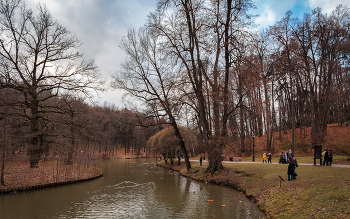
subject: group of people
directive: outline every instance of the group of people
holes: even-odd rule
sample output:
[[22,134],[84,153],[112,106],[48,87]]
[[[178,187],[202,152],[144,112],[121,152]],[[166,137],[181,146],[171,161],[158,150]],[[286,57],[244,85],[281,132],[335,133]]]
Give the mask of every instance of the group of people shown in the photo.
[[[295,179],[296,179],[297,174],[296,171],[296,167],[298,167],[298,165],[295,157],[291,149],[290,150],[285,152],[286,153],[282,152],[281,151],[279,163],[286,164],[288,163],[288,172],[287,170],[288,177],[288,181]],[[266,153],[263,153],[263,164],[264,162],[266,163],[266,159],[268,159],[268,161],[267,163],[271,163],[272,154],[270,152],[267,156]]]
[[279,163],[282,164],[288,164],[288,168],[287,173],[288,177],[288,181],[295,179],[296,179],[297,174],[296,171],[296,167],[298,167],[297,161],[291,149],[290,148],[288,152],[287,150],[284,154],[283,150],[280,154],[280,158]]
[[272,159],[272,155],[270,152],[267,156],[266,153],[263,153],[263,159],[262,163],[264,163],[265,162],[266,164],[266,159],[267,157],[268,161],[267,163],[271,163]]
[[290,148],[288,152],[287,150],[284,154],[283,150],[280,154],[280,156],[279,163],[282,164],[286,164],[290,163],[290,162],[294,157],[294,155],[291,149]]
[[332,162],[333,155],[331,150],[327,150],[327,148],[322,154],[323,160],[324,158],[323,165],[324,167],[325,165],[328,166],[328,165],[331,166]]

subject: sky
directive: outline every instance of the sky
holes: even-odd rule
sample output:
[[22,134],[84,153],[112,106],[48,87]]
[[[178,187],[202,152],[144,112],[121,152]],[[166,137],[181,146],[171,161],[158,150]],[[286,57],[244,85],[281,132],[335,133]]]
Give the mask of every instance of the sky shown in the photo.
[[[148,14],[155,10],[157,0],[25,0],[27,7],[35,10],[37,4],[42,3],[46,5],[55,20],[76,35],[82,43],[79,51],[83,53],[86,60],[93,59],[98,67],[101,73],[107,80],[111,80],[111,75],[120,69],[120,64],[125,60],[125,54],[119,47],[120,41],[129,29],[137,29],[141,27],[145,24]],[[253,0],[257,8],[251,12],[260,16],[255,20],[260,29],[266,28],[282,18],[288,10],[292,11],[293,15],[302,18],[304,13],[308,13],[317,7],[322,8],[323,13],[330,14],[339,3],[350,7],[350,0]],[[125,107],[122,101],[122,91],[109,88],[109,85],[105,85],[110,89],[107,92],[101,93],[94,100],[97,104],[102,105],[107,102],[121,108]]]

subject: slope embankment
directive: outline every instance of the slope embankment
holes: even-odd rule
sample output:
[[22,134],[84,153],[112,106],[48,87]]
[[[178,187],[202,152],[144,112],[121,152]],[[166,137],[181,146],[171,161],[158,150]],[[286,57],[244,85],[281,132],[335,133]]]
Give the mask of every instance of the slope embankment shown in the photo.
[[296,171],[298,175],[295,180],[287,181],[287,165],[275,163],[271,164],[256,162],[223,162],[224,169],[220,172],[216,172],[212,174],[206,171],[207,162],[203,162],[203,166],[199,166],[199,161],[191,161],[192,167],[190,171],[187,171],[184,164],[172,166],[163,162],[158,162],[158,165],[163,167],[178,171],[185,176],[197,180],[231,187],[243,192],[249,197],[256,202],[262,211],[266,214],[268,218],[350,218],[350,166],[338,164],[330,166],[314,166],[308,163],[300,164]]

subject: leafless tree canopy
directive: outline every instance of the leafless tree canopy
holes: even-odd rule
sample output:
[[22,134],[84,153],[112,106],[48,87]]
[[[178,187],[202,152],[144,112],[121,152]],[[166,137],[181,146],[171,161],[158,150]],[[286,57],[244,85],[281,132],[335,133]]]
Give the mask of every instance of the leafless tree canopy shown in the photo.
[[349,28],[350,14],[349,8],[339,5],[331,15],[324,15],[319,7],[306,15],[302,19],[294,18],[290,11],[277,23],[265,30],[258,31],[252,25],[254,17],[247,12],[255,5],[249,0],[229,1],[166,0],[158,2],[158,9],[149,15],[149,19],[139,31],[131,30],[121,43],[121,47],[127,52],[127,58],[121,71],[116,74],[115,86],[127,91],[127,96],[155,115],[164,115],[169,123],[188,124],[197,131],[199,144],[209,155],[209,170],[215,171],[221,168],[221,156],[224,148],[231,147],[237,155],[250,154],[245,141],[249,137],[266,135],[266,149],[271,151],[275,132],[279,130],[279,138],[283,130],[292,129],[292,138],[291,147],[294,151],[296,128],[300,128],[300,135],[306,126],[311,127],[312,145],[323,143],[327,128],[327,124],[349,120],[349,48]]
[[49,119],[46,113],[55,111],[56,105],[51,105],[51,99],[67,93],[73,94],[82,93],[89,98],[92,90],[102,90],[101,86],[103,82],[100,77],[96,67],[92,61],[87,62],[82,59],[82,55],[77,51],[80,43],[76,36],[71,33],[61,25],[54,21],[46,7],[39,4],[37,14],[30,9],[27,9],[23,1],[19,0],[6,0],[0,2],[0,32],[1,36],[0,45],[0,87],[10,92],[18,94],[17,98],[7,99],[4,104],[12,107],[15,112],[28,119],[30,126],[30,142],[31,146],[30,151],[31,158],[30,163],[30,167],[37,167],[40,159],[40,136],[41,128],[39,123]]

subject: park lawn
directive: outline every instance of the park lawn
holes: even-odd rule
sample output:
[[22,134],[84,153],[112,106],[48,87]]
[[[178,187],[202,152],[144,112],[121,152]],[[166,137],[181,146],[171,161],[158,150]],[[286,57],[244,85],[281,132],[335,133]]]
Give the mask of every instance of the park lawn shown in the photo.
[[[346,168],[324,166],[300,165],[297,169],[297,179],[292,181],[287,182],[287,165],[279,164],[245,163],[234,162],[232,163],[224,163],[224,170],[210,175],[206,170],[206,163],[201,167],[196,163],[191,163],[192,167],[190,171],[186,170],[184,165],[179,166],[175,165],[170,168],[178,170],[184,175],[193,179],[215,183],[220,185],[231,186],[246,193],[247,196],[253,198],[261,209],[265,212],[268,218],[350,218],[350,169]],[[280,175],[285,181],[280,181]],[[170,167],[171,166],[162,164],[160,165]]]
[[[350,214],[350,169],[337,167],[305,166],[300,165],[297,169],[297,179],[292,181],[287,182],[287,165],[255,164],[229,164],[224,164],[224,166],[238,172],[245,173],[243,182],[241,185],[248,196],[252,196],[256,198],[261,209],[271,218],[290,218],[294,217],[299,218],[349,218]],[[280,189],[280,179],[279,175],[286,181],[282,181]]]

